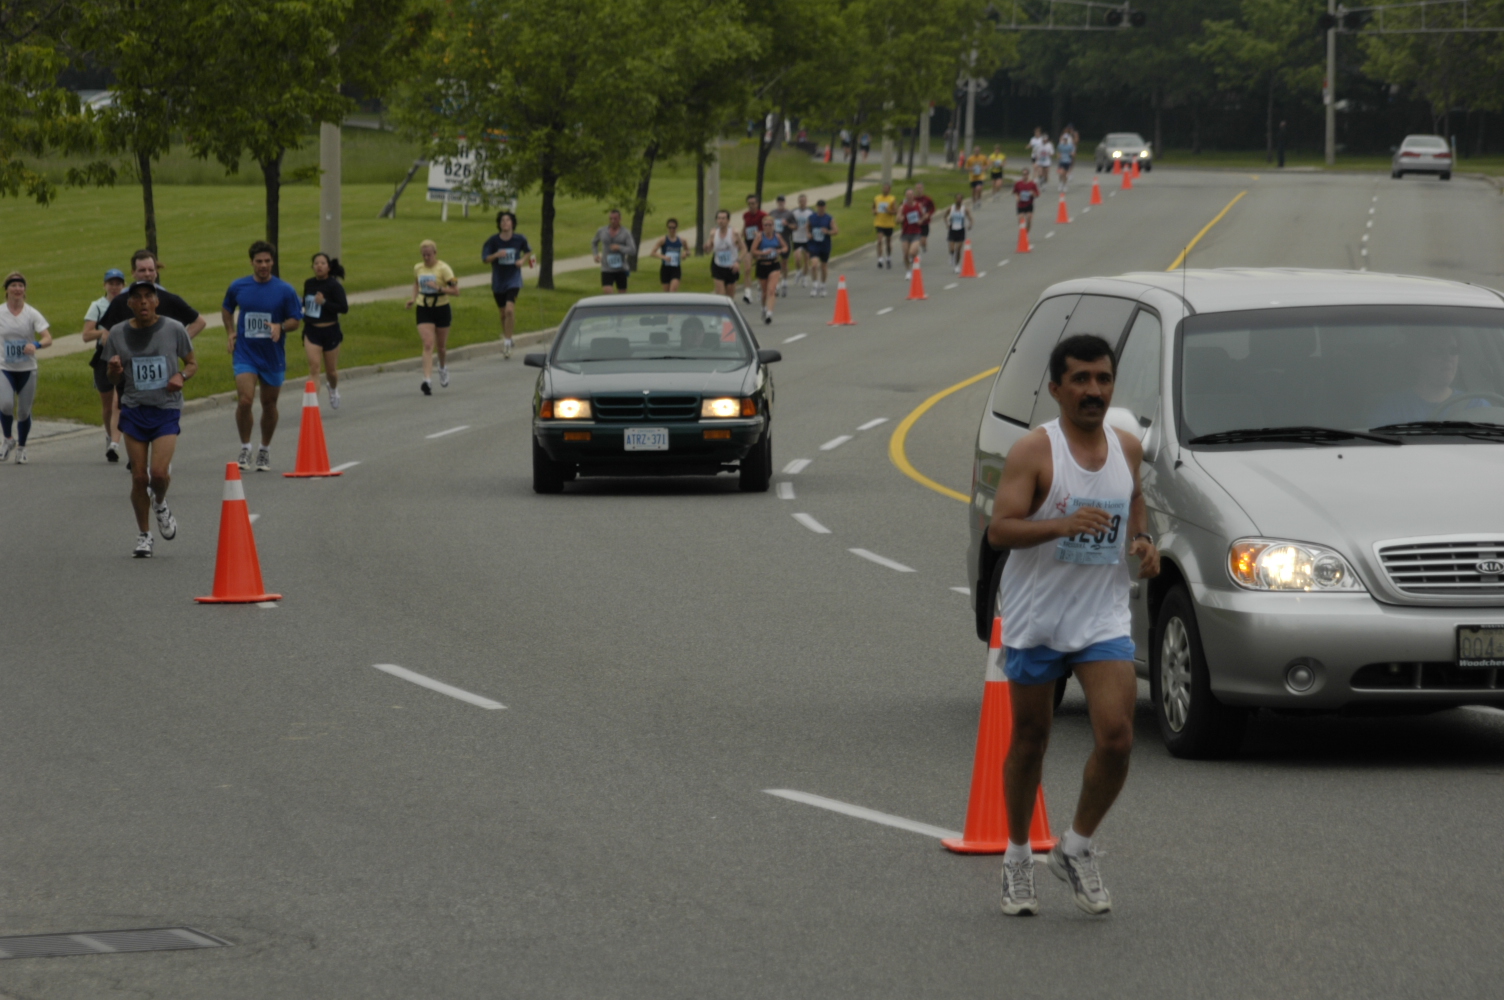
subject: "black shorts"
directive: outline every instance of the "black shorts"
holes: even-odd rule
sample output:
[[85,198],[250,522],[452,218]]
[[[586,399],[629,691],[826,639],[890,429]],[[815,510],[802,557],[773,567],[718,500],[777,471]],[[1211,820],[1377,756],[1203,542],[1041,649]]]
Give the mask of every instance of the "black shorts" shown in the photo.
[[671,267],[666,265],[660,267],[659,275],[661,284],[666,284],[676,280],[682,280],[682,267]]
[[963,243],[967,237],[966,231],[964,230],[948,230],[947,239],[949,243],[956,244]]
[[971,181],[971,186],[975,189],[983,187],[985,182],[980,178],[976,178]]
[[925,223],[921,225],[920,233],[921,237],[927,237],[930,231],[930,227],[928,223]]
[[1033,213],[1033,203],[1027,204],[1019,204],[1017,207],[1017,211],[1020,215]]
[[807,252],[810,257],[824,262],[828,262],[831,250],[831,245],[827,242],[820,243],[811,243],[806,245]]
[[601,286],[603,289],[613,286],[621,291],[626,291],[630,271],[603,271],[601,274]]
[[100,365],[92,367],[93,380],[96,390],[102,394],[107,392],[118,391],[118,387],[113,384],[109,379],[107,375],[107,370],[103,362]]
[[738,271],[734,268],[721,266],[712,262],[711,267],[711,276],[713,280],[728,284],[735,284],[738,280]]
[[493,297],[498,308],[503,308],[509,303],[516,303],[521,289],[520,285],[502,290],[497,290],[493,288]]
[[756,277],[760,280],[769,278],[772,275],[781,271],[781,265],[778,261],[758,260],[755,266],[755,271]]
[[315,326],[305,323],[301,330],[302,336],[305,344],[310,343],[326,351],[338,349],[343,339],[343,332],[338,322],[328,326]]
[[880,236],[890,238],[894,230],[893,227],[888,227],[876,226],[875,229],[876,233]]
[[1002,170],[996,169],[990,171],[990,177],[994,180],[1001,180],[1004,175]]
[[452,317],[451,306],[447,303],[441,306],[429,306],[419,305],[416,310],[416,324],[432,324],[438,328],[449,328],[452,324]]

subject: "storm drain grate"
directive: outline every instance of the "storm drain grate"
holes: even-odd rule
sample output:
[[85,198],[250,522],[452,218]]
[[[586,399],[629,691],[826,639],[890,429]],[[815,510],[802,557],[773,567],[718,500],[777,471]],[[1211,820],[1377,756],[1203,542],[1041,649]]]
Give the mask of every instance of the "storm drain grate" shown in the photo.
[[231,943],[192,928],[179,927],[0,937],[0,959],[13,959],[210,948],[227,947]]

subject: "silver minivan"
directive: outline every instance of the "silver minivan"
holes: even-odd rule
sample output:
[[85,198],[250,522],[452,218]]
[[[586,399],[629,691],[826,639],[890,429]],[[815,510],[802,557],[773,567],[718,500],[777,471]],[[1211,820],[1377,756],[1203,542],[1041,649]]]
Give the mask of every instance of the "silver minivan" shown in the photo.
[[973,474],[968,564],[980,638],[988,637],[1006,552],[992,549],[984,537],[1005,455],[1022,435],[1059,414],[1046,389],[1048,354],[1063,336],[1094,332],[1116,346],[1119,365],[1109,423],[1134,432],[1144,443],[1142,478],[1152,531],[1164,559],[1160,577],[1132,584],[1133,635],[1138,673],[1148,679],[1159,727],[1172,754],[1206,758],[1236,752],[1251,709],[1419,712],[1470,704],[1504,705],[1504,297],[1489,288],[1421,277],[1292,269],[1220,269],[1146,273],[1066,281],[1045,290],[1004,356],[979,426]]

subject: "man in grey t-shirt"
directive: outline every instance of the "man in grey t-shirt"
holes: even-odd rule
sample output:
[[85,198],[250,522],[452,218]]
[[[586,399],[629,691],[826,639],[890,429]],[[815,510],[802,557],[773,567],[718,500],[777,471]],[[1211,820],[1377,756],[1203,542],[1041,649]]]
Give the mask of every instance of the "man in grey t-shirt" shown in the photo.
[[120,430],[124,439],[132,473],[131,499],[139,531],[134,556],[148,559],[152,554],[153,541],[148,522],[149,508],[154,508],[159,530],[165,541],[175,537],[178,524],[164,501],[170,481],[170,466],[178,435],[184,383],[198,370],[194,350],[186,328],[177,321],[157,314],[159,295],[152,281],[133,282],[127,296],[133,319],[114,325],[107,338],[111,354],[106,367],[110,381],[121,387]]
[[613,208],[608,214],[608,225],[599,228],[592,241],[592,255],[601,266],[602,292],[608,294],[626,292],[630,268],[629,259],[637,254],[637,247],[631,231],[621,226],[621,212]]

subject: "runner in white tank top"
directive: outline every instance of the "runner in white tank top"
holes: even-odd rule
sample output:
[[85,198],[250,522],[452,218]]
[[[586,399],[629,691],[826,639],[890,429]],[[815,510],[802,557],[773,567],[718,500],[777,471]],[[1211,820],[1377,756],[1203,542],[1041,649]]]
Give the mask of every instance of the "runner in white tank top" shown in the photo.
[[1122,788],[1127,774],[1137,690],[1128,596],[1128,556],[1139,557],[1141,578],[1159,574],[1159,555],[1146,531],[1147,515],[1137,471],[1144,454],[1137,438],[1104,425],[1114,388],[1115,362],[1108,342],[1090,334],[1067,337],[1051,352],[1049,391],[1062,416],[1025,436],[1009,451],[997,492],[987,541],[1008,552],[1000,587],[1002,627],[1013,719],[1012,737],[1004,778],[1010,840],[1004,859],[1002,910],[1009,915],[1037,913],[1032,854],[1027,842],[1053,715],[1055,686],[1073,671],[1085,694],[1095,743],[1071,828],[1049,856],[1050,871],[1070,884],[1078,907],[1098,915],[1111,909],[1090,839]]

